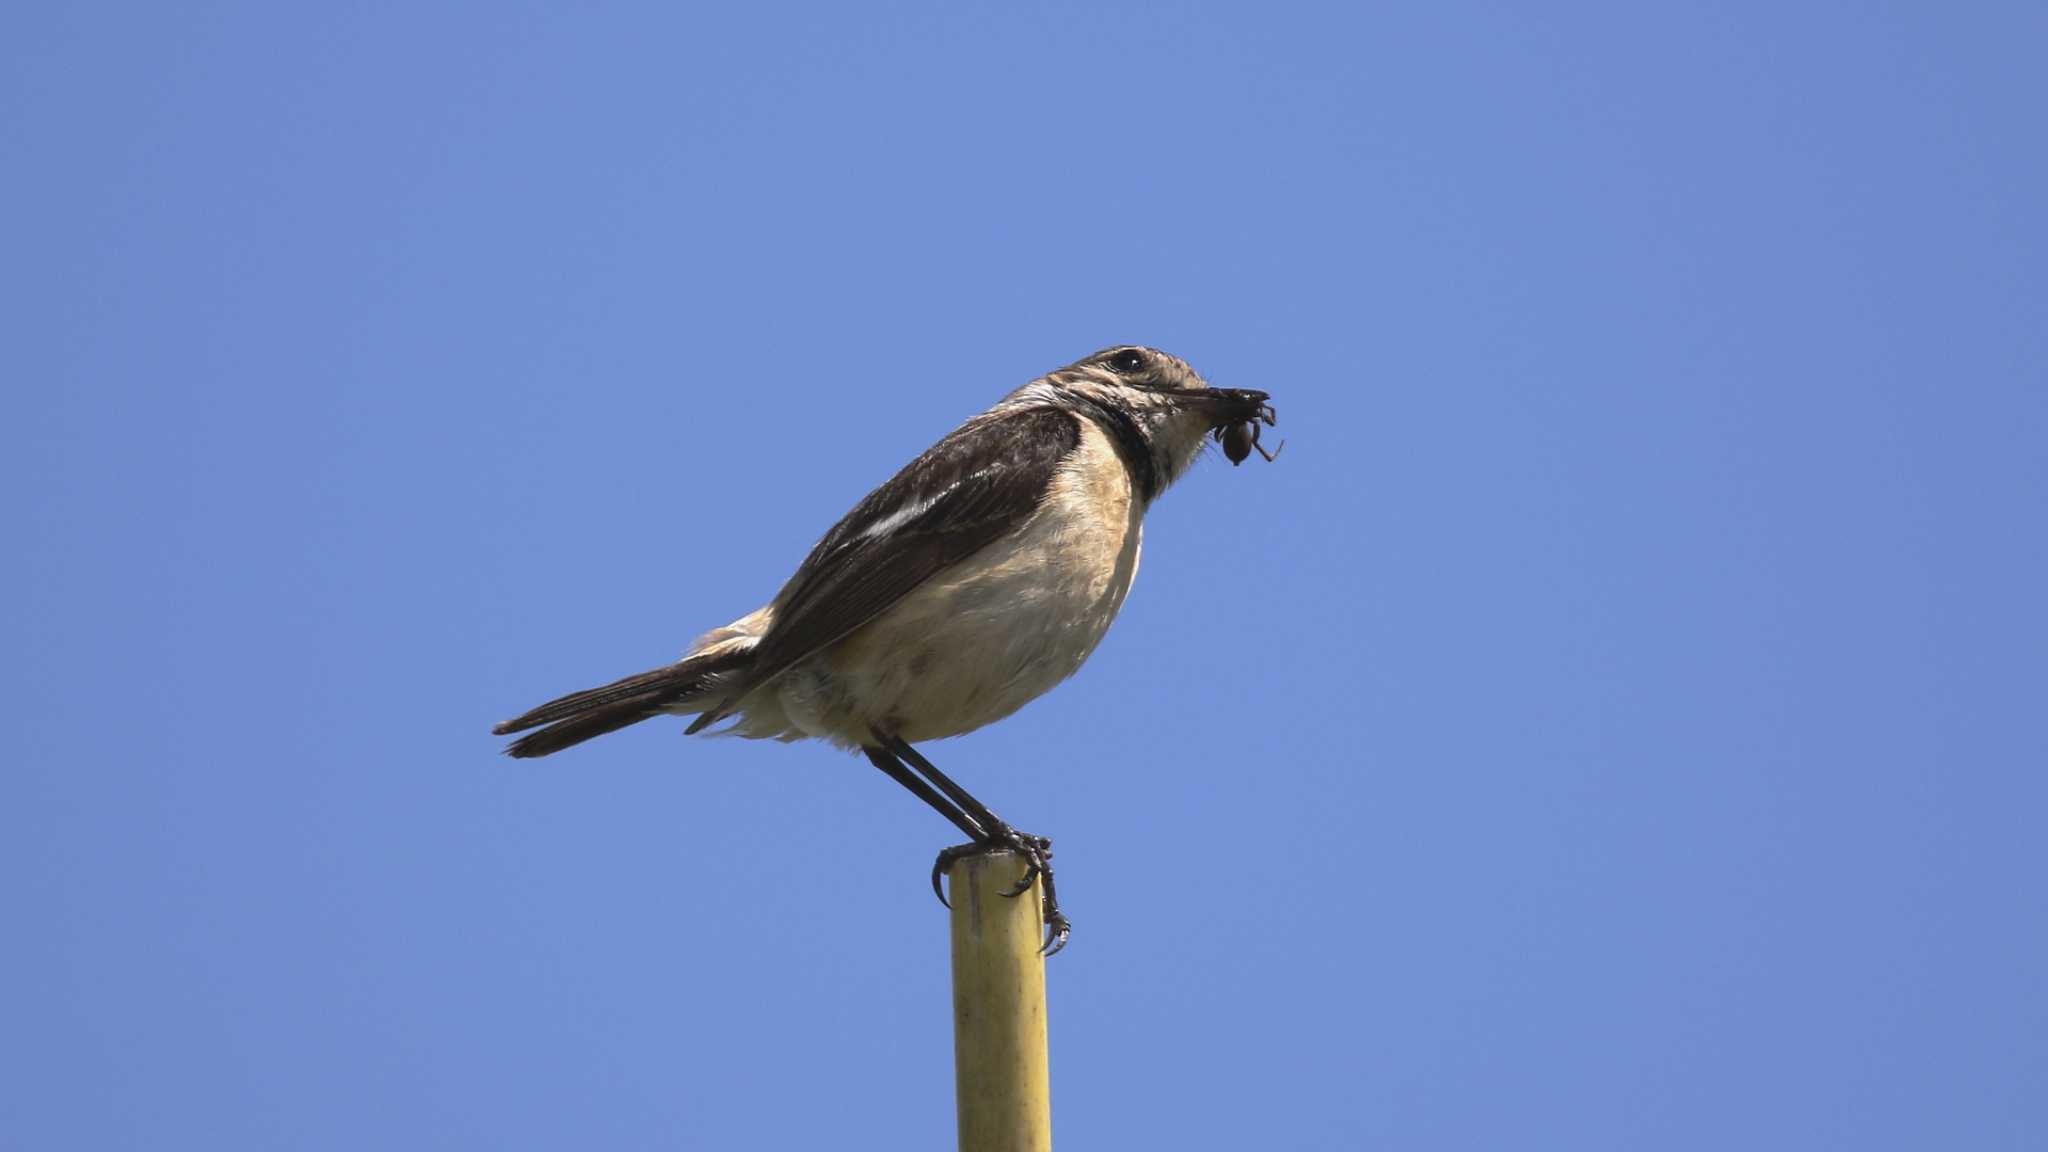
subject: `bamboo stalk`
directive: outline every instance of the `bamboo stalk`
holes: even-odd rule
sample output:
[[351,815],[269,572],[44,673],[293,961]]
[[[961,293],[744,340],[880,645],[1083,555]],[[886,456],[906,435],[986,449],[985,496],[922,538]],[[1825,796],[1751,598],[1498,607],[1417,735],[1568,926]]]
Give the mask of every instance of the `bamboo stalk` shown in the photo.
[[1012,899],[1001,895],[1024,877],[1025,861],[1014,853],[975,854],[955,862],[950,873],[951,930],[959,1145],[961,1152],[1050,1152],[1051,1142],[1047,1037],[1039,887]]

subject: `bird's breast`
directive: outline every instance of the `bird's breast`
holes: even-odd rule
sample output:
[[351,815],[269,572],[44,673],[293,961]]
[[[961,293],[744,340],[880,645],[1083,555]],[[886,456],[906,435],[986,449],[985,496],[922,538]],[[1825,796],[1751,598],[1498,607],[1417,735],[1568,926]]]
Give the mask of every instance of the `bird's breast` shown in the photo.
[[783,695],[791,713],[817,734],[858,743],[867,729],[891,731],[912,742],[958,735],[1003,718],[1077,671],[1107,632],[1131,587],[1140,559],[1143,505],[1134,496],[1128,473],[1106,436],[1090,421],[1076,449],[1058,471],[1041,504],[1017,531],[932,578],[887,611],[820,655],[810,670],[794,670]]

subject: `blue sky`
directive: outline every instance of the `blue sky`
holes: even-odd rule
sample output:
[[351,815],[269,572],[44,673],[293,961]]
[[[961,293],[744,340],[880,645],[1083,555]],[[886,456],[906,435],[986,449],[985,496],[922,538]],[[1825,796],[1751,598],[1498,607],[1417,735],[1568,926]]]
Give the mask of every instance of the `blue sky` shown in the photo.
[[926,444],[1029,377],[1112,342],[1157,343],[1224,384],[1272,391],[1289,449],[1277,465],[1205,463],[1154,509],[1134,597],[1085,671],[1005,724],[926,751],[1016,823],[1055,837],[1076,940],[1049,968],[1056,1126],[1062,1148],[2038,1148],[2048,1144],[2048,728],[2048,314],[2040,5],[1443,5],[1388,7],[551,6],[59,5],[10,12],[0,30],[0,305],[8,319],[4,691],[13,708],[0,841],[9,926],[0,956],[0,1144],[22,1148],[947,1147],[952,1131],[944,924],[923,872],[951,830],[861,761],[818,746],[688,740],[660,722],[544,762],[505,761],[488,725],[546,697],[655,664],[763,599],[846,506]]

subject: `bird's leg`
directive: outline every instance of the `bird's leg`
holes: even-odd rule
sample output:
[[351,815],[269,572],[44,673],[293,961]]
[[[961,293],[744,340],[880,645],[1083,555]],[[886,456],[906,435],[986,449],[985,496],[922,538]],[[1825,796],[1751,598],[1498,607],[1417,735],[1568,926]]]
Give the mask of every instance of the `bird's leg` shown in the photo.
[[871,762],[970,836],[978,839],[986,837],[986,833],[981,823],[936,791],[932,786],[905,767],[891,750],[864,746],[863,751]]
[[[938,855],[931,872],[932,889],[942,905],[950,907],[943,885],[943,878],[953,862],[962,856],[1009,844],[1004,835],[988,832],[988,827],[937,791],[932,785],[905,766],[894,751],[886,748],[867,746],[862,749],[871,762],[969,835],[974,842],[947,849]],[[1028,887],[1038,867],[1030,863],[1023,886],[1018,889],[1019,893]],[[977,803],[985,817],[1007,832],[1014,833]]]
[[[871,762],[975,840],[984,840],[987,834],[982,825],[905,766],[892,751],[882,748],[869,746],[862,749]],[[942,904],[947,903],[941,880],[942,870],[935,865],[931,878],[933,889]]]
[[943,849],[934,864],[934,882],[960,858],[1007,848],[1024,857],[1027,866],[1022,880],[1004,895],[1016,897],[1031,889],[1033,881],[1042,879],[1042,913],[1048,931],[1041,953],[1049,957],[1064,947],[1071,933],[1071,923],[1060,909],[1054,892],[1050,839],[1022,832],[1010,826],[908,744],[900,739],[886,738],[886,750],[924,776],[985,831],[980,834],[971,833],[975,842]]

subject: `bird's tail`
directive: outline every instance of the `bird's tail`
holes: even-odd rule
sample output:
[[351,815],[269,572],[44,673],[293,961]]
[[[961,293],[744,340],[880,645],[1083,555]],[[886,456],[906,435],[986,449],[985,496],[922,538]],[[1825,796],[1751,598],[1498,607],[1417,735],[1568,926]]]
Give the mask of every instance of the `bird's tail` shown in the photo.
[[722,646],[722,650],[700,652],[677,663],[626,677],[613,683],[563,696],[494,727],[494,734],[504,735],[535,729],[506,747],[506,754],[520,759],[544,756],[665,713],[695,711],[686,705],[711,691],[722,676],[744,665],[750,646]]

